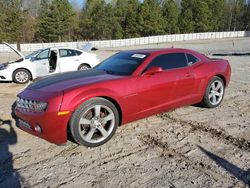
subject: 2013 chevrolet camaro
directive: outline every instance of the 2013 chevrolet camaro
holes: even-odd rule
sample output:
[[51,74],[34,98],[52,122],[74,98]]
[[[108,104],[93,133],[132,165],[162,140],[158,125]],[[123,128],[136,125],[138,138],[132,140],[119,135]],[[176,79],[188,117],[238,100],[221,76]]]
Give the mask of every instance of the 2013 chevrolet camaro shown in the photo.
[[211,108],[218,106],[222,101],[225,92],[225,88],[229,82],[231,74],[231,69],[227,60],[219,59],[211,59],[201,54],[191,50],[183,49],[157,49],[126,51],[118,53],[109,58],[91,70],[64,73],[40,79],[29,86],[19,94],[16,103],[15,113],[17,117],[17,125],[23,130],[53,143],[60,144],[67,142],[69,133],[77,143],[87,146],[92,147],[101,145],[108,141],[114,134],[118,126],[135,120],[183,106],[199,103],[206,107]]

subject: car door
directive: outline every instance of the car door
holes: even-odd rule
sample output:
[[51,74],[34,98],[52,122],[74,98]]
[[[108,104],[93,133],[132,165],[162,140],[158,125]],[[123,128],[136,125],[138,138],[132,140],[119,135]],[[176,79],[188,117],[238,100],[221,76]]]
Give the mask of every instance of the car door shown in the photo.
[[186,57],[184,53],[169,53],[167,54],[162,54],[154,58],[148,65],[146,69],[157,66],[162,68],[164,71],[151,75],[143,75],[139,76],[136,82],[138,93],[136,101],[141,101],[138,109],[138,113],[142,113],[146,111],[153,111],[157,112],[159,110],[170,108],[183,105],[191,96],[194,85],[194,78],[192,72],[187,64]]
[[75,50],[71,49],[59,49],[59,60],[60,72],[64,72],[77,70],[78,66],[78,64],[79,60],[78,55]]
[[49,64],[50,67],[49,74],[55,74],[60,72],[59,59],[60,59],[58,53],[59,55],[58,50],[59,49],[50,49]]
[[36,77],[39,77],[44,76],[49,74],[49,59],[50,49],[46,49],[42,51],[33,59],[32,57],[32,64]]

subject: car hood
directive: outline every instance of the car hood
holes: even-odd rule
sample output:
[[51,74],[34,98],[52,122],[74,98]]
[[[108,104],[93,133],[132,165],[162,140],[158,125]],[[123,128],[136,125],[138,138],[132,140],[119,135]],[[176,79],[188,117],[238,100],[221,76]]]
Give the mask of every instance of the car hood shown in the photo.
[[13,64],[20,63],[25,61],[26,60],[22,58],[17,60],[6,62],[8,63],[3,63],[5,64],[9,64],[7,65]]
[[23,59],[25,59],[25,57],[21,52],[14,48],[9,44],[7,42],[3,42],[3,44],[5,44],[7,46],[17,54]]
[[2,67],[13,64],[23,62],[23,59],[18,59],[20,60],[12,61],[5,63],[0,64],[0,71]]
[[34,90],[38,90],[50,92],[55,92],[67,90],[73,88],[79,87],[95,83],[107,80],[111,80],[116,79],[123,77],[123,76],[107,74],[105,71],[92,69],[91,70],[77,71],[56,74],[54,75],[41,78],[36,81],[28,86],[27,89]]

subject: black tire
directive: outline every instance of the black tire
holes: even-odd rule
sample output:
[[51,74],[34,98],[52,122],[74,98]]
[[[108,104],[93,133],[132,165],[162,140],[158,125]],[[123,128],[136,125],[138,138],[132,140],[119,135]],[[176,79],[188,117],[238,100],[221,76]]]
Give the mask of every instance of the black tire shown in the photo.
[[17,105],[16,101],[12,104],[11,109],[11,115],[14,120],[17,120],[18,119],[15,113],[15,109]]
[[13,81],[16,83],[21,84],[25,84],[29,82],[31,78],[31,76],[30,72],[25,69],[19,69],[15,71],[14,70],[13,77]]
[[[219,106],[222,101],[224,97],[225,89],[225,84],[223,80],[220,77],[214,76],[210,81],[207,86],[203,99],[201,103],[201,105],[207,108],[214,108],[218,106]],[[213,89],[214,87],[216,90],[216,87],[221,88],[217,90],[217,94]]]
[[[96,147],[101,145],[105,143],[110,140],[115,133],[119,123],[119,114],[114,104],[107,100],[106,99],[97,97],[89,100],[83,103],[73,114],[70,121],[69,128],[72,137],[78,144],[83,145],[89,147]],[[111,120],[105,120],[109,118]]]
[[80,66],[79,64],[78,70],[87,70],[91,68],[88,64],[81,64]]

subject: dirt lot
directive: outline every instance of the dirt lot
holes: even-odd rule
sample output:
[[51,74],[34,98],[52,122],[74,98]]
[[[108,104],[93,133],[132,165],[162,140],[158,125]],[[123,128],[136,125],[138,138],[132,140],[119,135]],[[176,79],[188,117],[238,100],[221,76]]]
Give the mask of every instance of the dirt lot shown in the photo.
[[[157,115],[120,127],[111,141],[101,147],[93,148],[88,148],[69,142],[65,145],[58,146],[32,136],[16,128],[10,114],[10,109],[16,95],[24,86],[11,83],[0,83],[0,187],[120,187],[240,187],[250,187],[250,72],[250,56],[226,56],[232,67],[232,79],[221,106],[214,109],[207,109],[193,106],[181,108],[170,112]],[[220,52],[232,52],[231,47],[232,42],[227,40],[219,41],[178,44],[175,45],[189,47],[204,52],[213,50],[212,45]],[[240,51],[250,51],[249,39],[236,40]],[[110,55],[115,51],[99,51],[98,53],[101,59]]]

